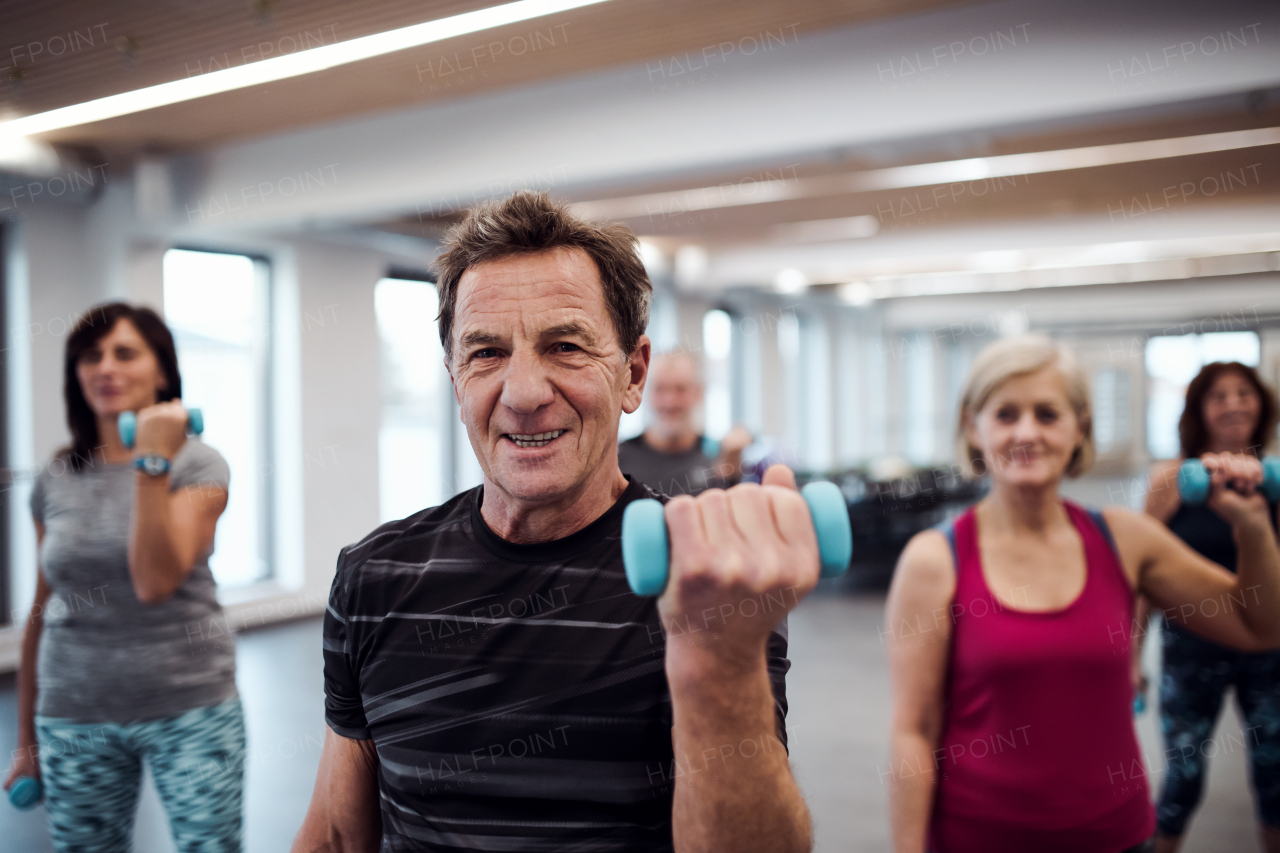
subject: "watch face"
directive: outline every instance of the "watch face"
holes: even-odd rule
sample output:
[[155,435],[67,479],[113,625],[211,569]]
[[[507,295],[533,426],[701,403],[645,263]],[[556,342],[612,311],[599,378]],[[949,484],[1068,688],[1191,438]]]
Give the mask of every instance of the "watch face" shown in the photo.
[[141,469],[146,473],[153,476],[157,476],[166,472],[169,467],[168,461],[164,457],[157,455],[149,455],[139,459]]

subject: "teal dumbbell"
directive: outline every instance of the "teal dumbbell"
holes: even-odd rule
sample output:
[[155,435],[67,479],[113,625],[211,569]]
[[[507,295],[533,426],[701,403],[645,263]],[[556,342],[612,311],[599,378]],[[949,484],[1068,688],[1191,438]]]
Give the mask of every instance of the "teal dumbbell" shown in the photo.
[[42,800],[43,794],[42,786],[39,780],[33,777],[24,775],[17,778],[8,793],[9,800],[14,807],[21,810],[27,810],[32,808]]
[[[654,499],[642,499],[630,503],[624,511],[622,523],[622,546],[624,566],[629,585],[638,596],[659,596],[666,587],[669,574],[668,541],[663,505]],[[800,491],[809,506],[819,547],[822,578],[838,577],[847,569],[852,556],[852,533],[847,506],[839,488],[833,483],[822,481],[809,483]]]
[[[1201,505],[1207,501],[1210,489],[1210,474],[1199,459],[1189,459],[1181,464],[1178,475],[1178,485],[1180,497],[1183,503],[1193,506]],[[1264,478],[1260,488],[1269,502],[1280,502],[1280,456],[1267,456],[1262,461]]]
[[[119,435],[124,446],[129,449],[133,448],[136,431],[137,416],[133,411],[123,411],[118,417],[117,424]],[[188,417],[187,428],[189,432],[195,435],[202,434],[204,427],[203,415],[198,407],[187,410]]]

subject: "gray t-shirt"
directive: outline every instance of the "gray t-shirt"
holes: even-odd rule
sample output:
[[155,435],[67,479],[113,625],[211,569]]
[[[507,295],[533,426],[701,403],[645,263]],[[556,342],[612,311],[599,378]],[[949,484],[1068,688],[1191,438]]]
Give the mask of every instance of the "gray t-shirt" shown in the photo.
[[[191,709],[216,704],[236,696],[234,646],[225,629],[207,556],[203,554],[172,597],[152,606],[138,601],[129,573],[127,554],[136,487],[136,471],[129,463],[86,465],[77,473],[56,457],[36,478],[31,498],[32,517],[46,527],[38,561],[52,592],[44,612],[37,667],[39,715],[80,721],[126,723],[175,716]],[[219,452],[190,437],[175,456],[170,476],[171,491],[195,485],[227,489],[230,468]]]
[[654,490],[666,495],[696,494],[708,488],[724,488],[728,483],[715,475],[715,459],[704,453],[704,442],[700,439],[687,451],[676,453],[663,452],[650,447],[642,434],[618,444],[620,470]]

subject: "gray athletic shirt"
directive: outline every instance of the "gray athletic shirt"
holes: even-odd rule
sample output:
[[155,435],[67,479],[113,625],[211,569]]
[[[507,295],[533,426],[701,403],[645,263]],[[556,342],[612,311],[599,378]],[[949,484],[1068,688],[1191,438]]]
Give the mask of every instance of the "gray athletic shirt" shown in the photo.
[[723,488],[732,485],[715,474],[715,459],[703,453],[703,442],[699,440],[687,451],[675,453],[659,451],[650,446],[642,434],[618,444],[620,470],[657,492],[671,496],[686,494],[697,494],[709,488]]
[[[214,705],[236,696],[234,649],[218,604],[207,555],[202,556],[172,597],[152,606],[138,601],[129,574],[127,555],[137,476],[133,465],[96,463],[76,472],[56,458],[37,476],[31,498],[32,517],[46,526],[39,563],[52,592],[44,612],[37,667],[38,715],[87,722],[123,723],[172,717],[194,708]],[[219,452],[190,437],[175,456],[170,476],[171,490],[203,485],[226,489],[230,470]]]

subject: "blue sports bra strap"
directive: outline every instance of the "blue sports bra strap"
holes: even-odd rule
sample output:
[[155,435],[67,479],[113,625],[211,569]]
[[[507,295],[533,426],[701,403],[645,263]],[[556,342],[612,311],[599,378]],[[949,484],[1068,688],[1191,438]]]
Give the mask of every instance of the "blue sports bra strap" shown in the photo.
[[958,570],[959,564],[955,533],[955,519],[953,518],[939,523],[932,528],[942,533],[947,539],[952,555],[955,569]]
[[1111,531],[1101,511],[1093,508],[1086,508],[1086,510],[1093,521],[1104,537],[1113,552],[1119,558],[1119,552]]

